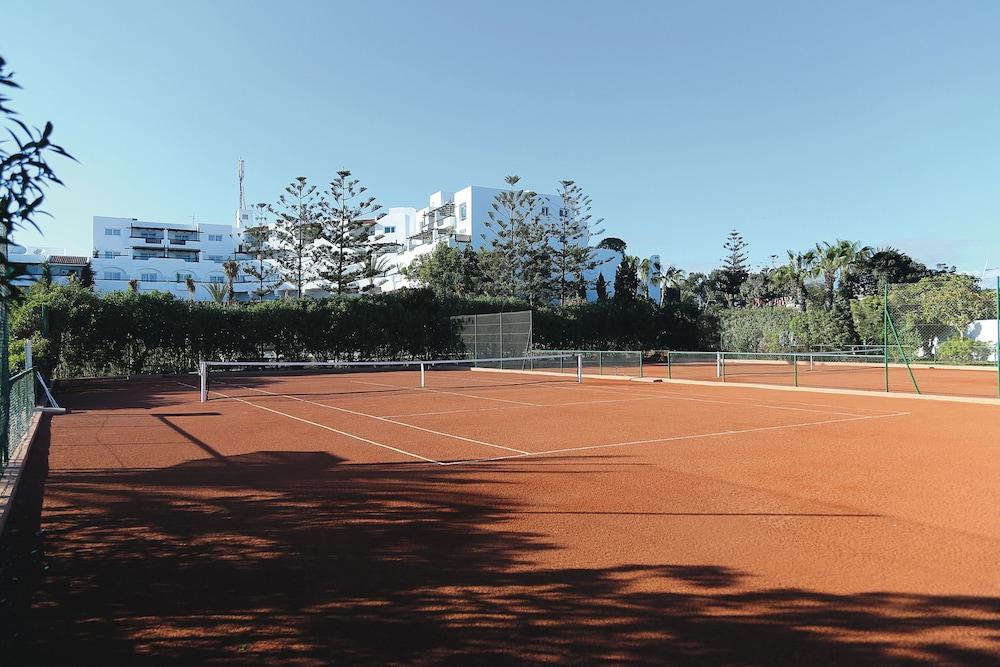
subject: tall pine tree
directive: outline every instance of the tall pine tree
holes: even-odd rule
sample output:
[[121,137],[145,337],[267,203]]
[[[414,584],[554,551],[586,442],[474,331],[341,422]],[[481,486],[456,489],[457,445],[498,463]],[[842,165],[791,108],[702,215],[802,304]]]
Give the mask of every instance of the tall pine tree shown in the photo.
[[357,282],[371,272],[364,269],[378,266],[377,257],[386,245],[378,243],[381,237],[372,237],[372,232],[377,221],[383,217],[385,213],[378,213],[381,207],[373,196],[364,196],[367,190],[356,178],[351,178],[351,172],[343,169],[331,183],[321,206],[321,241],[315,244],[312,255],[318,277],[324,281],[326,289],[333,293],[342,294],[357,287]]
[[723,261],[723,266],[721,270],[723,291],[729,306],[733,307],[739,304],[740,286],[749,278],[748,259],[748,245],[739,232],[733,228],[723,246],[727,253]]
[[285,279],[296,287],[297,296],[302,297],[304,284],[314,277],[311,256],[313,247],[319,235],[320,229],[318,218],[318,198],[317,187],[309,184],[306,177],[298,177],[285,188],[285,193],[279,197],[277,207],[270,210],[276,215],[274,234],[277,247],[274,257]]
[[587,287],[585,273],[594,270],[599,264],[594,257],[594,249],[589,244],[590,234],[601,234],[603,230],[593,230],[591,225],[600,225],[604,219],[593,220],[591,212],[591,199],[573,180],[565,180],[560,182],[559,196],[561,200],[561,206],[557,217],[549,216],[549,224],[550,244],[552,248],[552,261],[556,276],[556,290],[560,305],[564,305],[569,298],[582,292],[585,296]]
[[552,252],[549,243],[549,230],[543,222],[541,200],[532,192],[518,188],[519,176],[512,175],[505,178],[509,187],[495,196],[483,225],[489,231],[481,236],[487,244],[481,254],[483,279],[491,295],[512,298],[521,298],[532,304],[546,302],[552,291]]
[[257,203],[254,215],[254,224],[243,231],[243,254],[250,258],[241,260],[242,272],[251,278],[256,284],[251,293],[254,300],[261,301],[283,282],[281,272],[273,261],[274,256],[273,241],[274,232],[269,223],[267,215],[270,208],[266,203]]

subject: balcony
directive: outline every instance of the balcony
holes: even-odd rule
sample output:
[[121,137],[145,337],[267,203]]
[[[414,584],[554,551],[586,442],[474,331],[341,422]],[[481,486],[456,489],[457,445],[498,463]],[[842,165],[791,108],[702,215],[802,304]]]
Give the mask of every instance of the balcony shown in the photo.
[[186,245],[187,241],[196,242],[200,240],[200,236],[198,232],[178,232],[170,231],[168,234],[168,243],[174,245]]
[[143,239],[148,243],[157,243],[163,240],[164,236],[164,230],[156,228],[146,228],[132,226],[130,233],[130,238]]
[[199,251],[182,251],[168,250],[166,253],[166,259],[180,259],[187,262],[199,262]]

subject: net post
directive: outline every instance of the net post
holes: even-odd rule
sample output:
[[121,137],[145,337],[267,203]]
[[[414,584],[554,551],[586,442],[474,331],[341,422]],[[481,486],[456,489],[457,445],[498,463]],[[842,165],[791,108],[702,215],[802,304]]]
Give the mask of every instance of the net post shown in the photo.
[[204,403],[207,402],[208,389],[207,384],[208,384],[207,371],[207,363],[204,361],[200,361],[199,364],[200,392],[200,402]]
[[889,320],[888,307],[888,299],[889,285],[887,280],[884,288],[883,301],[883,354],[884,376],[884,389],[887,394],[889,391],[889,378],[888,333],[888,324]]
[[717,352],[717,378],[725,380],[724,365],[724,353],[720,351],[721,352]]
[[799,386],[798,373],[797,355],[793,352],[791,353],[791,357],[793,368],[794,386],[797,387]]
[[422,360],[419,365],[420,371],[420,388],[426,388],[425,373],[425,364]]
[[582,383],[583,369],[583,354],[576,354],[577,378],[577,383]]
[[641,349],[638,353],[639,357],[639,377],[642,378],[643,376],[643,353]]
[[667,367],[668,379],[672,379],[672,363],[670,350],[667,350]]
[[599,350],[598,352],[599,370],[599,375],[603,375],[603,351]]
[[996,309],[995,314],[997,325],[995,348],[995,355],[997,375],[997,382],[998,398],[1000,398],[1000,276],[998,274],[996,288]]

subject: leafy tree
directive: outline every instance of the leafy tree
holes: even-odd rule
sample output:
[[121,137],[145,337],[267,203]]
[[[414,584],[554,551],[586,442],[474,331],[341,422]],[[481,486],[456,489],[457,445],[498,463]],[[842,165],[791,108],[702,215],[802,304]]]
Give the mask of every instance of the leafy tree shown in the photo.
[[597,244],[596,248],[610,250],[624,255],[627,249],[627,245],[625,241],[616,237],[606,237]]
[[53,281],[53,270],[49,261],[45,260],[40,265],[41,272],[39,280],[45,287],[51,286]]
[[549,230],[552,260],[557,276],[556,289],[560,304],[564,305],[575,290],[578,294],[582,285],[585,299],[586,289],[585,273],[593,270],[600,264],[594,258],[594,249],[589,246],[589,238],[594,234],[600,234],[604,230],[595,230],[591,228],[602,223],[602,219],[592,220],[591,207],[591,199],[573,180],[562,180],[560,184],[559,196],[561,200],[561,206],[558,217],[550,217]]
[[425,255],[404,269],[403,273],[411,279],[416,280],[423,286],[430,288],[438,296],[446,299],[455,296],[471,296],[477,293],[480,280],[477,254],[468,246],[462,250],[449,246],[445,243],[438,243],[430,254]]
[[900,250],[890,247],[876,249],[870,255],[860,260],[847,279],[850,293],[854,298],[880,294],[885,284],[896,284],[913,283],[930,274],[927,267]]
[[386,214],[377,212],[381,209],[374,196],[364,196],[367,190],[358,179],[351,178],[351,171],[341,170],[330,184],[326,197],[320,204],[321,215],[320,240],[314,247],[312,257],[315,264],[318,277],[324,281],[327,289],[333,293],[342,294],[355,286],[362,276],[364,257],[368,254],[379,250],[379,238],[370,238],[376,222]]
[[184,279],[184,280],[188,293],[190,301],[194,301],[196,295],[197,285],[193,278],[188,274]]
[[79,281],[80,286],[89,289],[93,289],[95,278],[93,270],[89,262],[85,262],[80,272]]
[[815,251],[816,255],[815,274],[823,276],[824,293],[825,297],[824,304],[827,310],[833,310],[835,297],[835,286],[839,274],[842,286],[847,284],[847,277],[853,273],[856,267],[860,265],[870,253],[870,249],[862,246],[856,242],[838,240],[834,243],[824,242],[817,245]]
[[318,221],[318,197],[316,186],[309,184],[306,177],[298,177],[285,188],[285,193],[279,197],[277,208],[270,209],[276,216],[274,231],[274,237],[277,247],[274,256],[286,280],[296,287],[297,296],[302,297],[304,284],[314,277],[310,259],[313,247],[320,233],[320,225]]
[[274,263],[275,252],[273,247],[274,231],[268,223],[268,215],[270,208],[267,203],[259,203],[255,206],[254,225],[243,230],[244,254],[251,256],[249,260],[243,260],[242,271],[256,282],[257,286],[253,289],[252,294],[255,300],[261,301],[283,282],[281,271]]
[[724,290],[723,283],[724,278],[721,270],[717,269],[707,274],[696,272],[690,273],[682,282],[681,286],[682,300],[686,297],[703,309],[712,310],[724,307],[728,304],[728,298]]
[[784,266],[780,267],[774,272],[773,279],[776,285],[789,291],[794,298],[799,310],[804,313],[807,309],[808,294],[806,284],[807,280],[815,274],[816,254],[812,249],[802,253],[789,250],[787,254],[788,260]]
[[637,258],[629,255],[624,255],[616,271],[614,282],[614,290],[613,301],[620,303],[629,303],[637,300],[639,291],[638,262]]
[[533,192],[518,188],[519,176],[512,175],[505,178],[509,188],[496,194],[483,224],[490,233],[481,235],[486,244],[480,256],[485,286],[490,295],[525,299],[529,305],[546,301],[552,290],[552,258],[548,230],[542,219],[540,201]]
[[723,261],[723,266],[721,270],[722,284],[723,291],[730,306],[737,305],[739,299],[740,287],[748,277],[749,273],[747,262],[748,258],[748,245],[739,232],[733,228],[723,246],[727,253]]
[[599,274],[595,284],[596,296],[598,302],[604,302],[608,300],[607,285],[606,280],[604,277],[603,272],[599,273]]
[[135,293],[139,293],[140,284],[139,280],[134,278],[129,280],[127,284],[127,288],[128,292]]
[[[0,300],[20,296],[20,291],[12,282],[25,274],[26,266],[8,262],[7,248],[15,231],[22,228],[39,229],[35,219],[41,213],[46,188],[53,184],[63,184],[46,160],[53,154],[73,159],[63,148],[51,141],[53,126],[48,121],[42,129],[32,128],[18,118],[16,113],[9,105],[10,99],[0,92],[0,116],[4,123],[5,139],[0,141]],[[6,61],[0,56],[0,91],[4,88],[16,89],[20,88],[6,67]],[[11,141],[14,145],[12,149],[7,148]]]

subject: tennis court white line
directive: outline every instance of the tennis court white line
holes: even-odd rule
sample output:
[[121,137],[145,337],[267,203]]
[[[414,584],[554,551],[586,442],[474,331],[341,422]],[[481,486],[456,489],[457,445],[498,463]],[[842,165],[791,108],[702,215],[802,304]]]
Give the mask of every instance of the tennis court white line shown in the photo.
[[884,415],[866,415],[837,419],[781,425],[732,430],[658,438],[564,448],[533,452],[523,455],[515,455],[487,458],[442,462],[445,466],[510,460],[562,453],[594,450],[598,449],[670,442],[736,435],[758,432],[770,431],[847,422],[869,420],[908,415],[909,413],[901,412]]
[[[444,463],[412,452],[381,443],[322,424],[264,406],[236,397],[230,396],[212,389],[209,393],[214,393],[229,399],[241,402],[252,407],[276,414],[326,430],[330,431],[349,438],[392,451],[420,460],[438,465],[444,465]],[[198,387],[177,381],[178,384],[198,390]]]
[[222,383],[282,398],[286,398],[353,415],[377,420],[429,433],[443,437],[451,438],[492,448],[514,452],[521,454],[528,454],[524,450],[493,444],[478,440],[422,427],[380,416],[364,413],[305,399],[291,395],[278,393],[220,380],[216,381]]
[[542,407],[542,404],[489,397],[485,397],[457,392],[435,389],[424,387],[414,387],[384,383],[378,383],[369,381],[353,380],[349,380],[350,382],[374,386],[391,387],[399,389],[412,390],[452,395],[513,404],[521,406]]
[[[855,413],[829,409],[815,409],[773,404],[730,401],[700,397],[704,395],[694,396],[682,395],[677,393],[665,392],[656,394],[648,393],[641,393],[637,395],[659,398],[726,405],[733,405],[805,412],[812,412],[824,414],[831,414],[854,417],[868,416]],[[620,395],[622,391],[583,386],[579,387],[570,387],[559,385],[552,385],[559,388],[579,391],[584,390],[616,395]],[[898,413],[894,412],[883,416],[894,416]]]
[[531,407],[544,408],[554,408],[568,406],[601,404],[627,402],[635,402],[656,400],[660,397],[646,396],[641,396],[634,398],[614,399],[586,401],[576,401],[561,403],[542,404],[527,406],[502,406],[483,408],[471,408],[432,412],[410,413],[383,415],[384,417],[391,418],[440,415],[447,414],[455,414],[473,412],[490,411],[511,410]]

